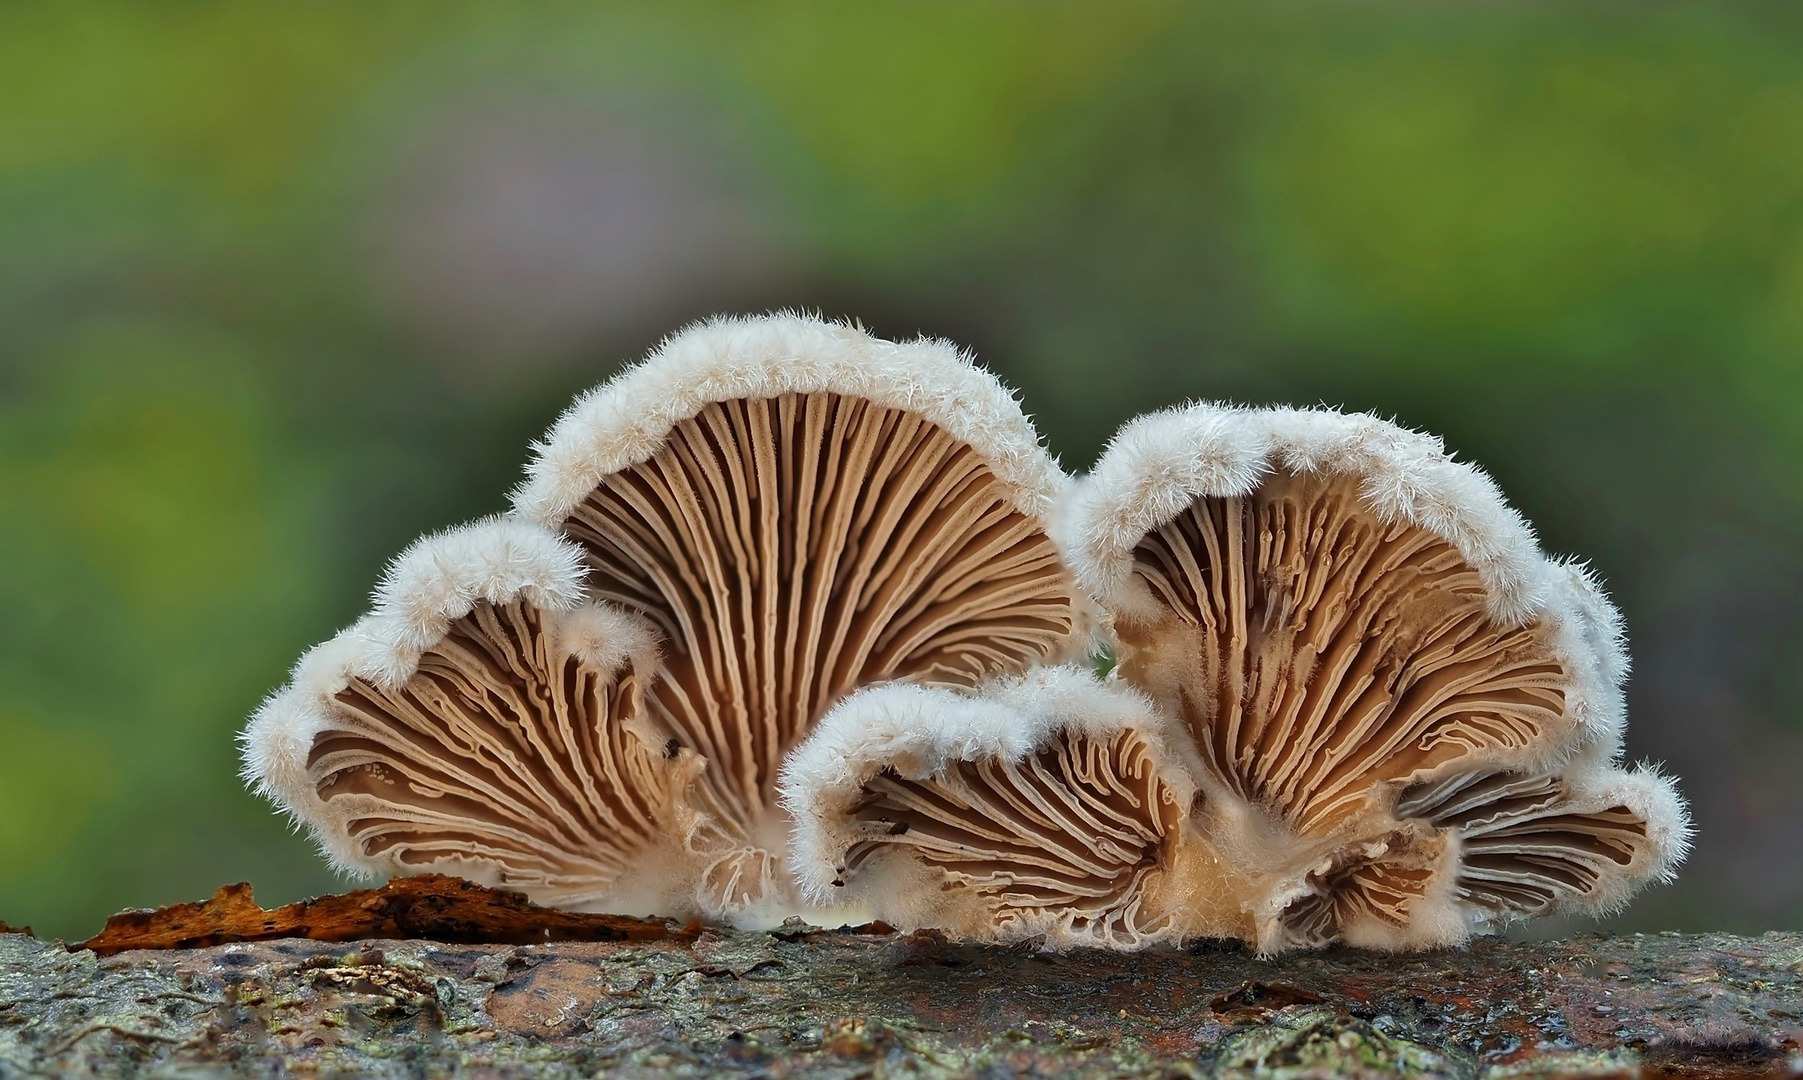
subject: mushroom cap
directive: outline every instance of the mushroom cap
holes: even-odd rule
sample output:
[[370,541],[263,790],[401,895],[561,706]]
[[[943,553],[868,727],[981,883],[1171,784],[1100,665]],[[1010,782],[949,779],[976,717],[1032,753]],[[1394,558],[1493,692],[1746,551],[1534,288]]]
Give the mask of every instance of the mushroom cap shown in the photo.
[[1316,863],[1260,897],[1255,944],[1267,954],[1294,947],[1318,947],[1337,940],[1380,949],[1415,949],[1459,944],[1475,933],[1493,932],[1519,921],[1549,915],[1607,915],[1619,909],[1647,882],[1668,880],[1689,847],[1689,817],[1670,780],[1649,768],[1580,765],[1558,773],[1472,772],[1406,789],[1398,803],[1395,820],[1359,842],[1331,845]]
[[780,865],[788,827],[775,800],[780,761],[842,695],[868,683],[893,680],[967,688],[1082,648],[1085,607],[1048,534],[1048,514],[1067,482],[1007,388],[944,342],[889,343],[855,327],[784,315],[700,323],[665,341],[647,360],[576,402],[544,440],[515,499],[516,516],[560,532],[584,549],[593,596],[644,616],[663,637],[662,668],[647,701],[657,723],[707,763],[692,796],[700,820],[689,841],[715,861],[704,876],[706,909],[737,921],[787,879]]
[[[1444,943],[1528,909],[1482,892],[1480,846],[1505,842],[1399,808],[1399,799],[1506,774],[1568,794],[1598,784],[1638,791],[1612,763],[1620,752],[1626,660],[1619,617],[1586,569],[1543,556],[1528,527],[1481,471],[1449,458],[1438,440],[1371,417],[1326,411],[1197,405],[1135,420],[1118,435],[1092,473],[1069,492],[1054,529],[1079,581],[1108,612],[1119,640],[1119,677],[1148,692],[1193,738],[1205,800],[1196,830],[1205,846],[1235,868],[1256,943],[1266,951],[1343,939],[1390,948]],[[1633,857],[1592,866],[1585,881],[1558,886],[1542,909],[1605,906],[1667,870],[1684,846],[1645,839],[1682,833],[1682,804],[1666,785],[1667,797],[1626,800],[1611,834]]]
[[584,598],[581,551],[547,530],[516,520],[492,519],[418,540],[389,567],[370,615],[300,659],[289,684],[262,703],[242,736],[245,778],[310,829],[339,871],[366,874],[441,871],[524,890],[545,903],[671,911],[687,909],[686,882],[667,874],[626,874],[663,858],[661,840],[678,825],[677,798],[695,768],[663,754],[664,740],[645,714],[643,690],[657,663],[656,634],[636,615]]
[[756,317],[718,317],[691,325],[665,339],[644,361],[577,399],[536,447],[537,457],[527,466],[528,480],[513,493],[517,515],[556,530],[607,476],[651,459],[663,448],[677,426],[716,402],[824,392],[865,399],[881,407],[916,414],[972,448],[1022,511],[1043,524],[1069,483],[1009,389],[948,341],[925,338],[899,344],[878,338],[855,325],[790,313]]
[[976,695],[896,684],[865,689],[843,700],[784,765],[783,798],[796,822],[792,849],[796,873],[809,897],[859,902],[901,929],[930,926],[989,940],[1043,939],[1053,947],[1086,944],[1133,948],[1176,937],[1182,927],[1157,902],[1164,865],[1197,790],[1188,773],[1167,754],[1163,722],[1141,695],[1074,667],[1051,667],[990,684]]
[[1587,574],[1542,556],[1529,528],[1481,471],[1447,457],[1439,441],[1372,417],[1320,410],[1242,409],[1202,405],[1136,419],[1117,436],[1093,473],[1073,487],[1055,530],[1078,579],[1111,615],[1122,645],[1122,674],[1184,717],[1203,757],[1236,795],[1279,808],[1312,832],[1359,812],[1364,795],[1477,764],[1538,769],[1558,764],[1587,744],[1617,747],[1622,723],[1620,621]]
[[1383,522],[1408,524],[1443,538],[1482,579],[1488,611],[1497,622],[1517,625],[1542,613],[1546,562],[1526,521],[1504,501],[1493,481],[1474,466],[1451,459],[1438,438],[1406,429],[1368,414],[1346,414],[1326,409],[1246,408],[1200,403],[1140,416],[1120,429],[1091,473],[1071,490],[1060,509],[1057,533],[1083,586],[1116,616],[1155,616],[1158,603],[1133,571],[1134,552],[1145,534],[1177,517],[1197,499],[1250,496],[1272,472],[1354,479],[1362,502]]
[[1687,810],[1671,779],[1645,764],[1631,770],[1613,766],[1579,765],[1553,775],[1474,774],[1406,791],[1398,805],[1398,815],[1425,820],[1455,837],[1454,874],[1456,897],[1472,930],[1491,931],[1523,919],[1552,914],[1606,915],[1619,910],[1646,881],[1668,881],[1689,850],[1692,829]]

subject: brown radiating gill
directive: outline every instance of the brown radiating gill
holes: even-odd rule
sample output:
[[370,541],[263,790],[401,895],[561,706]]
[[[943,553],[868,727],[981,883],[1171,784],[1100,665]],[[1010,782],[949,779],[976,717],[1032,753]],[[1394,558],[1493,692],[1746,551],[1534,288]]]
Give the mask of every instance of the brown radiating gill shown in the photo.
[[1418,784],[1405,791],[1397,810],[1459,832],[1461,840],[1456,884],[1460,898],[1491,913],[1499,923],[1542,914],[1564,899],[1589,897],[1607,880],[1632,863],[1649,840],[1646,820],[1624,805],[1589,810],[1572,805],[1567,779],[1559,776],[1499,772],[1471,774],[1435,784]]
[[[1073,631],[1072,585],[1042,526],[1011,503],[1008,491],[974,450],[916,414],[831,392],[720,401],[677,424],[652,458],[604,477],[561,527],[588,551],[595,595],[640,611],[664,633],[663,671],[647,700],[655,720],[709,762],[697,785],[698,805],[748,840],[772,804],[779,762],[838,698],[860,685],[894,678],[964,688],[1048,658]],[[739,891],[752,866],[720,867],[720,887]]]
[[1447,839],[1437,831],[1403,827],[1379,838],[1341,847],[1326,865],[1310,872],[1305,878],[1306,892],[1288,903],[1278,917],[1276,933],[1259,945],[1268,952],[1290,947],[1319,947],[1340,939],[1362,925],[1376,925],[1385,931],[1410,926],[1413,905],[1423,897],[1431,884]]
[[1175,518],[1145,534],[1134,552],[1134,573],[1158,601],[1163,614],[1152,620],[1121,620],[1122,672],[1135,685],[1168,689],[1205,762],[1231,792],[1268,807],[1304,834],[1322,835],[1364,810],[1377,786],[1399,783],[1457,760],[1522,752],[1563,739],[1574,725],[1564,703],[1568,677],[1539,625],[1500,626],[1486,615],[1488,594],[1478,574],[1444,538],[1416,525],[1384,522],[1361,501],[1359,478],[1276,472],[1245,497],[1199,497]]
[[1160,931],[1159,915],[1144,912],[1140,904],[1186,809],[1158,774],[1151,749],[1141,733],[1128,729],[1103,737],[1063,731],[1037,751],[1014,762],[994,758],[953,763],[937,775],[914,781],[887,769],[870,778],[852,813],[859,835],[846,852],[840,874],[854,874],[877,853],[905,854],[943,873],[945,890],[965,891],[983,905],[998,930],[1019,919],[1064,918],[1071,929],[1119,942],[1133,942]]
[[479,604],[422,655],[413,677],[393,691],[356,677],[336,695],[337,721],[315,737],[307,762],[308,774],[322,802],[348,806],[348,836],[366,858],[385,857],[405,867],[464,867],[468,873],[489,872],[498,883],[527,887],[540,902],[578,903],[606,892],[669,826],[675,766],[641,739],[644,673],[629,661],[608,672],[559,647],[547,622],[566,617],[519,600],[505,604]]

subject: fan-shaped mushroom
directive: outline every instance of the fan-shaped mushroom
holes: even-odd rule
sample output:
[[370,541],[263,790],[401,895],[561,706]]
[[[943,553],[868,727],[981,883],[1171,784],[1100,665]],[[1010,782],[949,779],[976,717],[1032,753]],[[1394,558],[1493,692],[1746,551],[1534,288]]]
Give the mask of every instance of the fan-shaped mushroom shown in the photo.
[[[1619,680],[1626,671],[1614,612],[1582,572],[1543,557],[1527,527],[1479,471],[1449,459],[1437,441],[1373,418],[1318,411],[1193,407],[1140,419],[1124,429],[1063,509],[1059,534],[1079,580],[1113,617],[1123,677],[1170,710],[1195,742],[1205,797],[1200,840],[1242,876],[1257,941],[1265,950],[1345,938],[1369,945],[1414,946],[1461,940],[1472,928],[1536,910],[1522,894],[1480,885],[1501,859],[1528,889],[1551,889],[1543,906],[1603,907],[1670,867],[1685,849],[1682,805],[1663,778],[1615,770],[1622,720]],[[1550,854],[1545,828],[1479,832],[1427,808],[1420,796],[1503,774],[1565,792],[1577,781],[1559,772],[1574,755],[1584,762],[1586,790],[1635,790],[1645,796],[1581,810],[1586,824],[1572,827],[1627,858]],[[1548,859],[1584,864],[1584,872],[1552,869]]]
[[263,704],[244,733],[245,777],[313,830],[323,849],[342,871],[404,873],[433,869],[525,890],[549,903],[646,911],[686,909],[679,874],[626,873],[671,859],[681,791],[695,771],[693,761],[678,760],[647,716],[643,692],[658,663],[655,632],[636,615],[585,598],[581,550],[544,529],[518,521],[492,520],[423,539],[392,564],[370,615],[300,660],[290,684]]
[[652,720],[707,763],[696,785],[689,848],[707,857],[700,904],[710,914],[747,921],[778,917],[792,909],[781,861],[789,825],[773,797],[780,761],[842,695],[867,683],[898,680],[965,688],[1063,654],[1078,627],[1077,595],[1047,533],[1046,518],[1065,481],[1008,390],[942,342],[892,344],[847,326],[780,316],[706,323],[667,340],[646,362],[579,401],[551,431],[515,500],[519,516],[560,532],[584,548],[594,596],[643,615],[664,637],[662,668],[647,697]]
[[[852,327],[781,315],[695,326],[571,408],[540,447],[511,515],[422,540],[393,564],[369,616],[302,659],[289,686],[263,704],[244,735],[245,776],[311,828],[340,868],[371,871],[445,870],[522,889],[544,902],[762,922],[854,898],[903,926],[944,926],[976,936],[1132,947],[1187,936],[1239,935],[1269,950],[1344,940],[1394,949],[1443,943],[1535,913],[1608,910],[1682,858],[1689,833],[1682,802],[1663,776],[1619,769],[1626,662],[1618,616],[1583,568],[1549,560],[1484,475],[1447,457],[1438,442],[1364,415],[1197,406],[1129,424],[1088,479],[1072,490],[1006,389],[942,342],[884,343]],[[1114,631],[1120,663],[1112,686],[1058,662],[1085,645],[1088,606],[1093,593]],[[1054,506],[1063,558],[1047,532]]]
[[1160,721],[1142,696],[1073,668],[1057,666],[999,682],[977,696],[895,684],[863,690],[840,703],[784,766],[784,797],[796,820],[795,863],[805,889],[821,903],[837,897],[867,906],[879,917],[903,928],[934,926],[973,936],[1015,940],[1043,935],[1050,943],[1137,946],[1174,936],[1180,928],[1165,902],[1164,874],[1196,790],[1185,770],[1167,761]]

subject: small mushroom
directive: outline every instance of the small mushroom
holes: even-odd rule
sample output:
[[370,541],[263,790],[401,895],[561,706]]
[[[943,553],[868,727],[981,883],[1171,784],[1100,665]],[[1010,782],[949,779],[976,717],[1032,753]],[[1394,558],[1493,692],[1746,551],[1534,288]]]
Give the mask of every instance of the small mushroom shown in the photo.
[[1670,782],[1654,771],[1577,765],[1557,775],[1469,773],[1404,790],[1395,811],[1400,818],[1425,819],[1457,839],[1454,885],[1464,915],[1476,930],[1493,930],[1525,918],[1551,914],[1607,914],[1622,907],[1643,880],[1670,878],[1673,854],[1687,849],[1689,828],[1686,813]]
[[648,716],[643,693],[658,664],[655,631],[638,616],[585,596],[581,550],[544,529],[516,520],[490,520],[420,540],[391,565],[371,614],[300,660],[289,685],[263,703],[242,737],[246,779],[309,827],[337,868],[347,872],[404,874],[435,870],[520,889],[549,904],[653,912],[688,906],[644,867],[668,861],[682,790],[695,772],[693,764],[664,754],[665,738]]
[[661,633],[665,651],[647,703],[653,722],[706,762],[693,794],[696,815],[686,843],[706,859],[700,903],[708,914],[752,924],[794,910],[782,857],[789,826],[774,797],[779,763],[839,698],[860,686],[889,679],[961,689],[1065,655],[1079,644],[1081,601],[1047,532],[1050,510],[1067,483],[1008,389],[944,342],[889,343],[850,326],[793,316],[720,320],[691,328],[664,342],[648,360],[575,403],[546,437],[515,500],[517,516],[565,535],[584,550],[593,596],[641,615]]
[[[1542,556],[1530,530],[1482,473],[1445,455],[1440,442],[1371,417],[1314,410],[1238,409],[1201,405],[1142,418],[1126,427],[1062,509],[1059,536],[1079,580],[1113,617],[1122,679],[1149,692],[1193,740],[1204,798],[1198,843],[1230,870],[1253,939],[1265,951],[1342,939],[1394,948],[1460,941],[1474,929],[1556,907],[1599,911],[1666,872],[1686,850],[1683,805],[1664,777],[1616,769],[1623,718],[1620,684],[1626,668],[1617,616],[1586,573]],[[1541,789],[1558,809],[1491,830],[1441,811],[1426,792],[1489,790],[1498,775]],[[1198,927],[1225,924],[1217,890],[1192,909]],[[1556,851],[1554,837],[1590,836],[1606,858],[1579,843]],[[1576,790],[1638,792],[1597,802]]]
[[966,935],[1009,941],[1039,937],[1056,946],[1088,944],[1130,948],[1172,938],[1183,928],[1166,900],[1163,878],[1197,788],[1184,769],[1167,760],[1161,722],[1143,696],[1075,668],[1052,666],[987,686],[978,696],[899,684],[865,689],[841,702],[783,767],[783,795],[796,821],[795,865],[805,891],[820,903],[835,899],[867,906],[879,918],[901,928],[936,927]]

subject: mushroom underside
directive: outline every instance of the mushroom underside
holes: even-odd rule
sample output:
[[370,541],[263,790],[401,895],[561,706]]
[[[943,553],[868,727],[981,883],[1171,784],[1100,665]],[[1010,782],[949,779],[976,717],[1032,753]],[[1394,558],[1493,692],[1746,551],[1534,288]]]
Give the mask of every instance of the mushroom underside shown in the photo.
[[1426,819],[1439,828],[1455,830],[1461,837],[1457,882],[1459,899],[1484,910],[1486,921],[1503,922],[1545,914],[1562,903],[1594,896],[1637,863],[1650,841],[1649,821],[1628,805],[1576,806],[1566,777],[1500,772],[1473,775],[1404,791],[1396,812]]
[[1259,947],[1272,952],[1289,947],[1319,948],[1368,926],[1383,932],[1402,932],[1410,926],[1413,907],[1430,891],[1446,841],[1436,830],[1411,829],[1405,824],[1381,836],[1341,847],[1322,865],[1306,873],[1304,893],[1289,902],[1278,917],[1276,934],[1260,940]]
[[[863,684],[900,679],[931,685],[969,687],[997,674],[1017,672],[1056,653],[1074,629],[1072,584],[1040,522],[1014,505],[1008,488],[974,449],[914,413],[831,391],[718,401],[677,424],[651,458],[605,476],[560,527],[587,551],[594,595],[641,613],[663,633],[663,668],[647,699],[654,722],[707,761],[694,795],[697,808],[747,846],[769,828],[779,763],[839,697]],[[741,894],[764,869],[744,862],[747,854],[718,874],[720,889]]]
[[1205,766],[1232,796],[1274,810],[1302,835],[1325,835],[1370,807],[1370,792],[1462,761],[1491,764],[1541,755],[1572,737],[1575,726],[1565,707],[1570,678],[1543,625],[1501,626],[1487,615],[1488,594],[1479,574],[1445,538],[1414,524],[1384,521],[1366,505],[1356,476],[1274,471],[1248,496],[1197,498],[1171,520],[1145,534],[1133,553],[1133,574],[1155,600],[1159,615],[1119,621],[1122,675],[1169,703],[1192,734]]
[[631,660],[607,671],[560,645],[557,624],[570,617],[517,599],[507,604],[479,603],[424,652],[412,677],[393,690],[356,677],[335,696],[328,725],[315,736],[305,766],[316,795],[365,863],[405,873],[442,869],[525,889],[539,902],[578,905],[605,898],[670,825],[676,771],[659,747],[646,746],[642,673]]
[[[1417,947],[1457,942],[1473,927],[1496,927],[1562,909],[1595,910],[1600,899],[1621,893],[1623,886],[1648,874],[1649,822],[1628,805],[1578,805],[1564,776],[1507,772],[1475,772],[1406,788],[1396,805],[1397,822],[1385,835],[1339,847],[1327,862],[1307,875],[1305,893],[1290,901],[1278,917],[1277,937],[1266,948],[1317,947],[1344,938]],[[1449,902],[1460,908],[1456,918],[1422,925],[1420,905]]]
[[858,875],[873,859],[906,858],[938,871],[941,889],[983,909],[989,935],[1009,937],[1012,927],[1042,933],[1052,924],[1067,935],[1133,943],[1162,930],[1162,923],[1142,907],[1149,879],[1158,872],[1186,808],[1158,773],[1153,748],[1139,731],[1127,729],[1101,736],[1064,729],[1018,760],[993,757],[955,762],[930,777],[912,778],[887,767],[868,779],[850,813],[853,835],[839,871],[842,878]]

